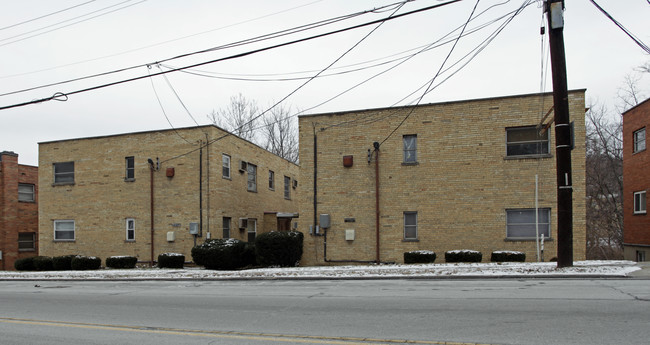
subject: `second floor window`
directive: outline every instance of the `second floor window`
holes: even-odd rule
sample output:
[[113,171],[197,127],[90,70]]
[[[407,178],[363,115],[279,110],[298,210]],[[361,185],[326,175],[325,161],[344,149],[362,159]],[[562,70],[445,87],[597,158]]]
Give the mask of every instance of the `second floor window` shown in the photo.
[[54,163],[54,184],[74,184],[74,162],[63,162],[59,163]]
[[417,135],[403,135],[403,163],[417,163]]
[[275,189],[274,178],[274,171],[269,170],[269,189],[273,190]]
[[540,134],[538,129],[534,126],[527,127],[507,128],[506,131],[506,154],[508,157],[517,156],[527,156],[544,155],[549,154],[549,131],[547,131],[543,134]]
[[249,191],[253,191],[253,192],[257,191],[256,182],[256,165],[255,165],[248,163],[247,166],[247,171],[248,175],[247,182],[247,190]]
[[634,214],[645,214],[646,212],[646,193],[645,191],[641,191],[639,192],[635,192],[634,195]]
[[225,178],[230,179],[231,177],[231,173],[230,175],[231,170],[230,168],[231,158],[229,155],[223,154],[222,157],[222,177]]
[[634,149],[633,149],[635,153],[638,152],[642,151],[646,149],[646,133],[645,128],[643,128],[638,130],[633,133],[634,145]]
[[134,180],[135,178],[135,172],[134,157],[132,156],[128,156],[130,157],[125,157],[125,167],[126,165],[125,174],[125,180],[130,181]]
[[291,178],[286,176],[284,178],[284,198],[286,199],[290,199],[291,193],[290,194],[291,186]]
[[35,200],[35,185],[33,184],[19,184],[18,187],[18,199],[19,201],[28,202],[34,202]]

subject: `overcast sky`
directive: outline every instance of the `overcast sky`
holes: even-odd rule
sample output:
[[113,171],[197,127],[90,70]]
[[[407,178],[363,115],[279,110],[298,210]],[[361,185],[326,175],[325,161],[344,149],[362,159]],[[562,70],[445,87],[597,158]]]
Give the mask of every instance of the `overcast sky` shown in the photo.
[[[550,68],[546,71],[548,38],[540,36],[540,26],[547,21],[542,17],[541,1],[533,1],[513,17],[525,0],[480,0],[468,25],[464,27],[477,1],[466,0],[385,22],[240,57],[236,55],[377,20],[444,2],[435,0],[416,0],[397,8],[395,0],[277,0],[273,1],[145,0],[104,0],[32,1],[3,2],[0,24],[0,107],[42,99],[176,68],[222,59],[190,70],[149,78],[75,94],[42,103],[0,110],[0,150],[18,152],[20,164],[38,165],[38,142],[189,126],[208,123],[207,113],[228,106],[230,96],[241,94],[267,107],[291,94],[284,105],[309,114],[410,104],[424,94],[424,87],[437,75],[432,89],[420,102],[426,103],[552,91]],[[586,88],[588,101],[601,101],[613,107],[618,89],[634,68],[649,62],[650,57],[588,0],[566,1],[564,37],[567,57],[568,85],[570,89]],[[650,2],[646,0],[596,0],[605,10],[644,42],[650,45]],[[173,57],[375,8],[379,10],[298,33],[169,60]],[[11,92],[131,67],[123,72],[6,95]],[[648,96],[648,75],[638,84]],[[462,28],[467,35],[455,41]],[[493,40],[488,39],[508,23]],[[319,77],[300,86],[323,70]]]

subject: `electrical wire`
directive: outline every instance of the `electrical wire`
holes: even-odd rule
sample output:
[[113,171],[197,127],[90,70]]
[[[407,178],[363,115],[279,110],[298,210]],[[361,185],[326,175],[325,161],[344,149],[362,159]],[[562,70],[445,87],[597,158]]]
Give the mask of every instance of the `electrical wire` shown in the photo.
[[[602,7],[597,4],[595,0],[590,0],[590,2],[608,18],[618,27],[623,31],[639,46],[647,53],[650,54],[650,48],[637,37],[615,19],[606,11]],[[650,0],[647,1],[650,3]]]
[[[278,31],[272,33],[234,42],[228,43],[223,45],[183,54],[159,60],[153,63],[141,64],[86,76],[29,88],[1,94],[0,97],[10,95],[31,91],[47,87],[61,85],[69,83],[123,72],[152,65],[159,64],[174,60],[224,49],[242,46],[248,44],[256,43],[271,39],[290,35],[310,30],[367,14],[375,11],[378,9],[373,9],[331,18],[312,23]],[[393,3],[379,8],[388,8],[400,3]],[[181,68],[177,70],[182,70],[186,68]],[[366,25],[371,25],[372,23]]]
[[[165,110],[158,93],[153,82],[153,78],[149,78],[154,93],[160,107],[165,118],[173,131],[182,139],[188,143],[192,145],[195,145],[189,141],[180,134],[173,125],[170,120]],[[147,68],[150,69],[151,67]]]
[[[141,0],[137,2],[103,13],[99,14],[95,16],[78,21],[43,32],[11,41],[6,43],[0,44],[0,48],[1,47],[22,41],[48,33],[55,31],[78,24],[84,22],[112,13],[137,5],[148,0]],[[6,41],[11,39],[29,34],[35,32],[73,20],[82,17],[95,13],[117,6],[133,1],[134,0],[125,0],[123,2],[106,7],[99,10],[94,11],[84,15],[73,18],[37,29],[21,34],[6,38],[0,40],[0,42]]]
[[[197,126],[200,126],[189,110],[176,91],[167,77],[168,76],[164,74],[162,75],[166,82],[186,112],[193,121]],[[159,64],[157,67],[162,71],[162,69]]]
[[[291,41],[264,47],[249,51],[225,57],[215,59],[194,64],[149,75],[143,75],[122,80],[81,89],[63,94],[67,96],[83,93],[117,85],[131,82],[151,77],[179,71],[185,69],[197,67],[247,56],[286,46],[309,41],[315,39],[329,36],[371,25],[380,23],[384,21],[391,20],[452,4],[462,0],[452,0],[445,3],[433,5],[390,17],[359,24],[344,28]],[[0,107],[1,110],[25,106],[28,105],[41,103],[53,100],[54,96]]]
[[76,5],[60,10],[44,15],[34,18],[27,20],[14,24],[4,27],[0,28],[0,31],[18,26],[31,22],[51,16],[60,13],[91,3],[97,1],[95,0],[91,0],[86,2]]

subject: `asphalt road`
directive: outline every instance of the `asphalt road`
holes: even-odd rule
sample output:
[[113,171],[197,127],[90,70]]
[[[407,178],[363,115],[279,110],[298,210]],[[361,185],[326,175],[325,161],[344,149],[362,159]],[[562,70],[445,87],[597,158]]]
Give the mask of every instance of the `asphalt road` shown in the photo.
[[128,282],[0,281],[0,344],[306,344],[354,344],[365,343],[384,344],[402,340],[420,341],[426,344],[439,344],[449,342],[501,344],[645,344],[650,338],[650,280],[621,279],[603,280],[532,279],[522,280],[496,279],[488,280],[348,280],[326,281],[172,281]]

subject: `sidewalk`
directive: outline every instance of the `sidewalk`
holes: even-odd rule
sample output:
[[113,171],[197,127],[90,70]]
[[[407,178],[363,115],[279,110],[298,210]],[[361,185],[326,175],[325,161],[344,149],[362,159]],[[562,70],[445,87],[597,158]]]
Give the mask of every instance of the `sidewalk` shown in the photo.
[[629,277],[646,278],[650,278],[650,262],[639,262],[635,264],[642,269],[635,271],[628,274]]

